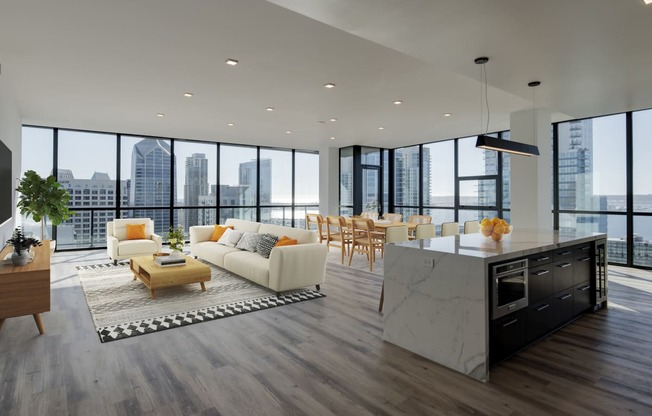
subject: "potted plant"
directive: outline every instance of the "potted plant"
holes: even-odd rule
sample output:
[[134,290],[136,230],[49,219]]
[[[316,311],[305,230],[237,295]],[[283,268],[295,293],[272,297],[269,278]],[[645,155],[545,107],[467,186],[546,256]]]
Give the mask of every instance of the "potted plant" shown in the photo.
[[185,244],[185,239],[183,227],[180,225],[177,227],[170,227],[170,231],[165,235],[165,240],[169,243],[169,247],[172,255],[179,255]]
[[18,198],[17,207],[22,215],[30,215],[37,222],[41,221],[41,239],[44,240],[46,217],[49,218],[53,225],[58,225],[76,213],[68,209],[68,204],[70,197],[68,191],[57,182],[55,176],[51,175],[46,178],[43,178],[32,170],[28,170],[20,181],[19,185],[16,189],[20,194]]
[[6,243],[13,245],[13,251],[11,259],[14,265],[24,265],[28,263],[30,259],[29,250],[32,246],[41,246],[41,242],[34,238],[25,236],[20,226],[13,231],[11,238]]

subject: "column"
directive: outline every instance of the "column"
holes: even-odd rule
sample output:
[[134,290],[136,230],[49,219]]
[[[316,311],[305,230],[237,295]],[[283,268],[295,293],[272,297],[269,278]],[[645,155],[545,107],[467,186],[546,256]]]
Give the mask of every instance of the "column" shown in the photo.
[[320,202],[319,211],[322,216],[333,215],[338,215],[339,211],[339,148],[335,147],[321,147],[319,150],[319,193]]

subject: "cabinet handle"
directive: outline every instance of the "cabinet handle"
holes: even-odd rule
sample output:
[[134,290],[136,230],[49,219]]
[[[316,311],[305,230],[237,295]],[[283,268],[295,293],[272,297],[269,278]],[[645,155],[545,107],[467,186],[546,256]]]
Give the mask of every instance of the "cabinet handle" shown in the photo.
[[537,310],[535,311],[539,312],[544,310],[550,307],[550,305],[549,304],[545,304],[540,306],[534,309]]
[[535,261],[537,261],[537,262],[549,260],[549,257],[547,256],[541,256],[543,257],[536,258]]
[[550,273],[550,271],[548,270],[541,270],[531,273],[535,276],[539,276],[544,275]]
[[569,294],[565,294],[561,296],[557,299],[561,300],[565,300],[571,297],[573,295]]
[[565,256],[570,254],[573,252],[569,251],[565,251],[557,253],[557,254],[561,256]]
[[564,263],[556,266],[560,268],[565,268],[571,266],[571,263]]
[[586,251],[590,250],[591,247],[589,246],[585,246],[581,248],[582,251]]
[[517,320],[516,318],[502,325],[503,328],[507,327],[518,322],[518,318]]
[[586,257],[578,260],[581,262],[586,262],[590,260],[592,258],[590,257]]
[[585,285],[587,286],[584,286],[578,289],[580,291],[585,291],[589,289],[590,289],[590,285]]

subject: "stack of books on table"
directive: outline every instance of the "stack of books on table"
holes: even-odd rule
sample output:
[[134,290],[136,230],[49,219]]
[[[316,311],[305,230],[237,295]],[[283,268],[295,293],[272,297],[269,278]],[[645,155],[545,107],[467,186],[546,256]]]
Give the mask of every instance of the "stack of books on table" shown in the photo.
[[157,256],[154,261],[158,265],[162,267],[182,266],[186,264],[186,260],[184,257],[162,256]]

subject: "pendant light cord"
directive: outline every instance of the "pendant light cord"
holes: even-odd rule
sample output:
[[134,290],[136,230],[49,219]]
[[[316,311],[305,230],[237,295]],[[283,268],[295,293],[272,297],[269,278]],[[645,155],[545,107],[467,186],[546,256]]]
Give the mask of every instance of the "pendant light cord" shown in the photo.
[[487,121],[485,130],[485,134],[488,134],[488,130],[490,119],[490,110],[488,98],[488,90],[487,79],[486,68],[486,64],[482,64],[482,68],[484,75],[485,94],[485,98],[487,110]]

